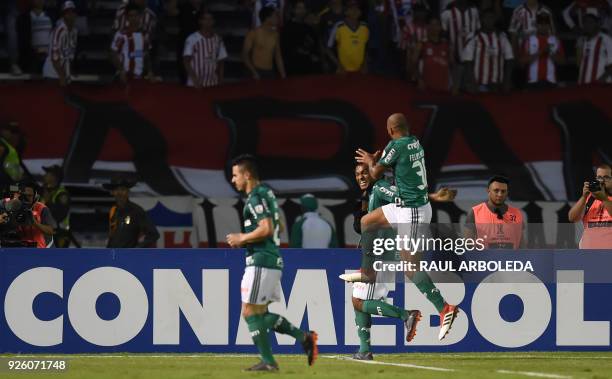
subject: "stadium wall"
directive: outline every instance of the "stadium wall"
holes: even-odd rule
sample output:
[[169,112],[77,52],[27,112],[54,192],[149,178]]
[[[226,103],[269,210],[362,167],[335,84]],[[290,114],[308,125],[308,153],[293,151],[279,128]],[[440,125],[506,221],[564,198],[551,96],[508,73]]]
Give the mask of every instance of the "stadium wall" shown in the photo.
[[[0,250],[0,353],[162,352],[254,352],[246,326],[240,317],[240,281],[244,266],[242,250],[215,249],[103,250],[5,250]],[[414,341],[405,345],[402,323],[377,317],[373,318],[372,341],[376,352],[458,352],[463,351],[610,350],[610,322],[612,318],[612,304],[607,300],[612,287],[610,273],[610,252],[544,251],[521,251],[516,253],[486,252],[462,256],[464,260],[531,261],[535,273],[484,272],[439,274],[435,279],[448,302],[460,304],[462,310],[449,336],[441,342],[437,341],[436,311],[414,285],[399,282],[391,285],[389,301],[409,309],[420,309],[424,314]],[[271,310],[282,314],[295,324],[318,331],[321,352],[352,353],[358,344],[350,299],[351,288],[338,279],[338,275],[359,266],[360,254],[357,250],[287,250],[283,251],[285,268],[282,280],[283,301],[272,305]],[[296,353],[301,350],[289,337],[276,335],[272,339],[275,352]]]

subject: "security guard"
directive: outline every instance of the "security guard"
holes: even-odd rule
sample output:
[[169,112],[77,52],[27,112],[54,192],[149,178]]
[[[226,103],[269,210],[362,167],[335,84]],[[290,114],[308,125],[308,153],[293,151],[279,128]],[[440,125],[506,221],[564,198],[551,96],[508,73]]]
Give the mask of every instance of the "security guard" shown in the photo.
[[111,192],[115,200],[115,204],[111,209],[109,215],[109,236],[107,246],[109,248],[135,248],[154,247],[160,235],[144,209],[129,200],[129,194],[130,188],[136,184],[124,177],[114,177],[109,184],[104,184],[103,187]]
[[17,149],[16,148],[21,137],[16,123],[10,123],[0,128],[0,185],[4,187],[20,181],[24,178],[24,171],[21,163],[21,159]]
[[63,169],[57,164],[52,166],[42,167],[45,172],[43,179],[43,186],[42,201],[50,210],[53,217],[57,223],[57,228],[55,231],[55,247],[61,248],[65,248],[69,247],[71,241],[70,226],[70,196],[67,190],[61,184],[63,177]]

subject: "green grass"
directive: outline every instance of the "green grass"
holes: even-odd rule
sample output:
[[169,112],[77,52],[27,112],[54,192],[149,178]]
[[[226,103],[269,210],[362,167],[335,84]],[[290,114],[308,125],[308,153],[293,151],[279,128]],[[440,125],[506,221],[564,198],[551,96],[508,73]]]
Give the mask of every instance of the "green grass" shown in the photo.
[[[523,353],[505,353],[423,354],[419,353],[375,355],[375,364],[366,364],[350,360],[344,355],[337,356],[327,355],[320,356],[314,367],[307,367],[304,356],[290,355],[278,355],[277,359],[281,369],[280,374],[264,373],[247,373],[242,370],[258,361],[255,356],[229,356],[205,354],[184,355],[178,354],[132,354],[57,356],[26,356],[30,359],[68,359],[69,369],[62,373],[8,373],[5,367],[0,369],[0,378],[67,378],[155,379],[178,378],[190,379],[201,378],[258,378],[269,375],[294,379],[306,378],[325,379],[374,379],[441,378],[448,379],[501,378],[505,379],[539,377],[558,379],[597,379],[612,378],[612,353],[606,352],[581,353],[571,352],[538,353],[527,352]],[[403,366],[393,366],[392,364],[420,366],[453,370],[444,372],[422,368]],[[19,357],[4,354],[1,358]],[[500,369],[512,373],[500,373]],[[0,359],[5,365],[7,361]],[[527,373],[536,374],[531,377]]]

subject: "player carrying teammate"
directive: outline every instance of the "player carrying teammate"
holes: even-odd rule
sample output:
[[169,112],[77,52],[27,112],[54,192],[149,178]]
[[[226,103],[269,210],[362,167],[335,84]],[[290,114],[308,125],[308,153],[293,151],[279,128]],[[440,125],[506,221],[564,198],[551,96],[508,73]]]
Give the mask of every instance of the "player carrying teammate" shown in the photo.
[[280,218],[278,205],[274,194],[270,188],[260,182],[258,171],[254,157],[243,154],[232,161],[232,182],[238,191],[246,193],[247,197],[243,211],[244,224],[243,228],[244,232],[228,234],[226,238],[230,247],[246,247],[246,266],[241,285],[242,312],[253,340],[261,355],[261,362],[251,367],[246,371],[278,371],[278,365],[273,356],[267,330],[273,330],[279,333],[290,335],[300,342],[308,358],[308,364],[312,365],[318,356],[317,335],[314,331],[304,332],[294,326],[282,316],[268,312],[268,304],[280,300],[281,280],[283,261],[279,249]]
[[[391,140],[381,155],[379,151],[372,154],[361,149],[357,150],[356,161],[368,167],[368,172],[373,181],[380,179],[386,170],[393,169],[395,181],[397,188],[395,199],[387,204],[374,209],[361,219],[361,230],[368,238],[362,239],[364,252],[372,251],[372,236],[379,230],[391,227],[397,228],[399,234],[414,239],[426,233],[424,229],[431,220],[432,212],[428,190],[424,151],[416,137],[410,135],[410,129],[404,114],[397,113],[390,116],[387,121],[387,130]],[[449,331],[460,309],[456,306],[443,303],[442,309],[437,305],[440,315],[440,327],[439,340],[443,339]],[[427,275],[411,272],[406,272],[407,276],[413,280],[422,292],[421,286],[430,285],[432,289],[435,288]],[[414,252],[401,252],[412,256]]]
[[[374,283],[357,282],[353,284],[353,296],[352,300],[356,316],[355,321],[357,326],[360,343],[359,351],[353,355],[353,359],[364,360],[372,360],[373,356],[370,350],[370,338],[371,314],[381,314],[376,310],[380,305],[383,315],[391,317],[398,315],[413,313],[418,311],[404,311],[383,301],[390,289],[385,285],[395,280],[393,272],[384,272],[377,272]],[[360,220],[365,214],[383,206],[397,201],[397,188],[384,178],[374,182],[369,173],[368,166],[362,163],[355,166],[355,177],[358,185],[363,194],[358,210],[354,213],[355,219],[354,227],[357,233],[361,233],[360,226]],[[430,301],[441,314],[447,304],[439,291],[425,272],[417,272],[412,279],[416,286]],[[376,259],[380,259],[384,261],[397,260],[396,250],[386,252],[379,258],[367,253],[363,254],[362,268],[372,266],[372,262]],[[438,192],[427,195],[431,201],[452,201],[457,192],[443,187]],[[408,325],[408,319],[404,322],[407,330],[406,340],[410,343],[416,332],[416,325],[420,317],[416,317],[414,322]],[[383,238],[387,237],[394,238],[395,232],[391,229],[383,229],[376,235]]]

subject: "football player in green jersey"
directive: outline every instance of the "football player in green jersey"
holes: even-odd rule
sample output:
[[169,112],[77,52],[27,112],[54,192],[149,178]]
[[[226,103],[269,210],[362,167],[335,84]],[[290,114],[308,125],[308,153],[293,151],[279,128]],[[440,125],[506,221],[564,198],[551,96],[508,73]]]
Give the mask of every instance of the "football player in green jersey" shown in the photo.
[[[427,234],[427,225],[431,222],[432,212],[428,190],[424,151],[417,138],[410,134],[410,128],[406,118],[402,113],[391,114],[387,121],[387,130],[391,140],[382,153],[378,152],[371,154],[361,149],[357,150],[356,161],[367,166],[369,174],[374,181],[380,179],[386,170],[393,170],[395,182],[397,189],[397,196],[394,201],[371,211],[361,219],[361,230],[370,237],[374,235],[375,231],[393,226],[400,236],[406,236],[413,240]],[[448,333],[459,311],[457,306],[444,303],[443,309],[439,310],[441,322],[439,340],[443,339]],[[414,252],[402,251],[402,255],[407,260],[415,260]],[[371,238],[367,238],[364,242],[365,251],[371,251]],[[406,272],[407,276],[414,280],[417,276],[412,272]]]
[[260,182],[257,166],[254,157],[247,155],[236,157],[232,163],[232,183],[238,191],[247,194],[243,212],[243,232],[228,234],[226,238],[230,247],[246,247],[246,265],[241,284],[242,314],[247,324],[252,338],[261,355],[261,362],[246,370],[249,371],[278,371],[278,365],[273,356],[267,330],[273,330],[279,333],[290,335],[300,342],[308,358],[308,364],[312,366],[318,354],[317,335],[314,331],[306,332],[298,329],[283,317],[268,311],[268,303],[280,301],[281,281],[283,262],[279,249],[280,217],[278,205],[273,190]]

